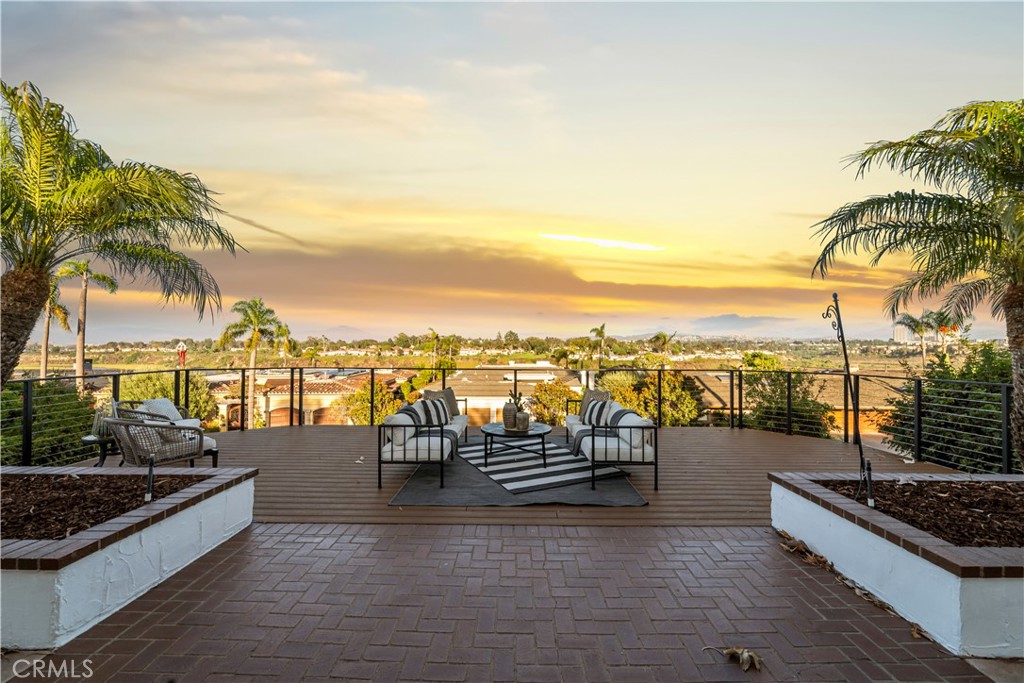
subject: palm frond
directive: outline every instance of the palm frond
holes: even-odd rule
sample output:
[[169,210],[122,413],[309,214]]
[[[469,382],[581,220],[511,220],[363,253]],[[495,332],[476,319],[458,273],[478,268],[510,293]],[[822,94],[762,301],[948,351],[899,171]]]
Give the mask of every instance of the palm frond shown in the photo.
[[872,265],[876,265],[884,256],[895,253],[927,250],[936,240],[950,235],[957,236],[965,242],[998,241],[1002,238],[1000,227],[993,222],[985,206],[963,197],[938,194],[922,194],[911,191],[873,197],[846,205],[815,225],[815,235],[822,242],[822,250],[811,272],[825,276],[839,254],[869,253],[873,255]]
[[126,242],[108,241],[94,245],[92,251],[109,265],[112,271],[119,276],[133,278],[142,275],[148,283],[157,285],[164,300],[191,303],[199,318],[203,318],[208,308],[219,308],[221,300],[219,287],[213,277],[202,264],[180,252],[175,251],[164,244],[137,242]]

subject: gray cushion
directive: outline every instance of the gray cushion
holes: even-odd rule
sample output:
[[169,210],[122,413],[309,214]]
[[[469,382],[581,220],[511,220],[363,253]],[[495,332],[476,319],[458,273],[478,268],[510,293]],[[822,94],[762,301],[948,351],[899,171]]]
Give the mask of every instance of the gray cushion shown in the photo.
[[460,413],[454,391],[451,386],[439,391],[425,389],[420,392],[423,399],[443,399],[447,407],[449,415],[452,417],[458,416]]
[[610,400],[610,392],[606,391],[601,391],[587,388],[584,392],[580,403],[579,414],[582,417],[590,403],[595,400],[604,401]]

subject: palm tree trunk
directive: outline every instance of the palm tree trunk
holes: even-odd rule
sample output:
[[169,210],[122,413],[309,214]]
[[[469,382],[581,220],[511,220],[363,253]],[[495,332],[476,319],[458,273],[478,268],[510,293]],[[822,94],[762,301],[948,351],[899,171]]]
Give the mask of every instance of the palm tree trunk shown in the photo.
[[1011,436],[1015,453],[1020,467],[1024,470],[1024,285],[1009,285],[1002,301],[1007,328],[1008,346],[1011,353],[1012,365],[1013,400],[1011,411]]
[[926,371],[926,345],[924,336],[922,335],[920,338],[921,349],[922,367],[922,372]]
[[88,284],[88,273],[83,273],[78,315],[76,343],[76,350],[75,373],[77,377],[76,382],[77,389],[80,393],[84,391],[85,359],[85,342]]
[[41,341],[40,367],[39,374],[40,379],[45,379],[48,372],[48,349],[49,335],[52,312],[50,304],[50,299],[48,298],[43,310],[43,325]]
[[250,371],[248,374],[248,385],[247,392],[248,398],[246,427],[250,429],[254,428],[255,402],[255,378],[257,351],[255,343],[250,353]]
[[0,279],[0,316],[3,320],[0,324],[0,386],[6,384],[16,368],[22,352],[46,302],[50,291],[50,273],[44,268],[18,267],[4,273]]

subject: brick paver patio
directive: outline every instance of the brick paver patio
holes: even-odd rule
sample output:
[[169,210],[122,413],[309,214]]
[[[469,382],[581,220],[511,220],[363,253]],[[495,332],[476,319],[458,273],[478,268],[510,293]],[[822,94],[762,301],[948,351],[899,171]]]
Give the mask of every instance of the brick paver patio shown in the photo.
[[[54,658],[90,659],[94,680],[175,683],[194,681],[451,681],[586,682],[669,681],[987,681],[973,667],[927,640],[915,639],[907,622],[866,602],[822,569],[809,566],[779,548],[774,532],[767,527],[734,528],[460,525],[343,525],[256,524],[58,651]],[[749,646],[764,658],[764,672],[745,672],[704,646]]]

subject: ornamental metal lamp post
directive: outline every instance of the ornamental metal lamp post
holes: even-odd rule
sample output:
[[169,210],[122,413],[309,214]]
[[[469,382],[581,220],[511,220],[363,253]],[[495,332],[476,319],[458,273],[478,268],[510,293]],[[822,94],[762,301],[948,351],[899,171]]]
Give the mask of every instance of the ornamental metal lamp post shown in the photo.
[[[832,293],[833,302],[822,314],[822,318],[827,320],[832,319],[831,326],[835,331],[843,353],[845,388],[851,398],[855,418],[855,425],[859,415],[859,395],[853,389],[853,385],[844,330],[840,310],[838,294]],[[856,442],[858,447],[860,483],[864,483],[866,475],[866,464],[861,437],[857,438]]]

